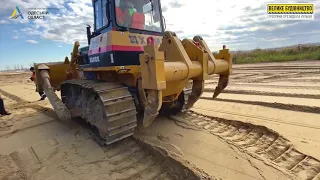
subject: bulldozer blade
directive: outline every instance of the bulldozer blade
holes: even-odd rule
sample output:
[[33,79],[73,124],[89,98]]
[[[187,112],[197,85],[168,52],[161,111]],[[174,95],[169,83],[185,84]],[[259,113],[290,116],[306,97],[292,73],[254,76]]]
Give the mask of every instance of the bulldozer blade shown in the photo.
[[215,89],[213,96],[213,100],[215,98],[227,87],[229,79],[229,75],[220,75],[218,85]]

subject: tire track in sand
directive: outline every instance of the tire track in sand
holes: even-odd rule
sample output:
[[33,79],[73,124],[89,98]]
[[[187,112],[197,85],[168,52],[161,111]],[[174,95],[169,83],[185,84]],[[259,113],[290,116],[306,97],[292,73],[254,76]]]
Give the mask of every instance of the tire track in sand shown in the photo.
[[298,177],[305,180],[318,180],[320,171],[320,161],[315,158],[298,151],[289,140],[280,135],[276,132],[266,127],[243,122],[213,117],[194,112],[190,110],[190,111],[174,116],[169,117],[181,126],[188,128],[196,128],[204,130],[219,137],[229,143],[241,149],[252,156],[261,160],[268,164],[273,166],[278,169],[297,176]]

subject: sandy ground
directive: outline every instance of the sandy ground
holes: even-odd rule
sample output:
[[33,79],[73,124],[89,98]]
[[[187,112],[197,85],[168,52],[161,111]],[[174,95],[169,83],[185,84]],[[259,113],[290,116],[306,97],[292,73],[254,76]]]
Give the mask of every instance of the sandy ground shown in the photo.
[[0,74],[0,93],[4,100],[6,107],[13,115],[0,117],[0,179],[180,179],[281,179],[320,179],[320,142],[318,138],[320,134],[320,85],[319,80],[320,64],[319,60],[309,62],[271,63],[248,65],[234,65],[230,83],[224,92],[215,100],[211,100],[212,92],[216,85],[217,78],[213,77],[205,84],[205,91],[202,97],[189,112],[171,117],[159,117],[148,129],[136,133],[134,137],[129,138],[107,147],[101,146],[96,142],[93,134],[81,121],[75,120],[70,126],[59,121],[48,100],[44,101],[37,101],[40,97],[35,91],[34,84],[28,80],[30,73]]

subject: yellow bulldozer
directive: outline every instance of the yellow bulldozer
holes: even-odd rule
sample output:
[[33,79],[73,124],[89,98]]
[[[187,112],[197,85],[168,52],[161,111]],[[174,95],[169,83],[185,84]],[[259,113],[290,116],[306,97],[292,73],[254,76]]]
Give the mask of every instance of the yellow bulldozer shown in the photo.
[[[133,135],[135,129],[148,127],[161,111],[167,114],[176,114],[191,108],[203,93],[205,80],[212,74],[219,74],[219,81],[213,95],[214,99],[227,86],[232,67],[232,60],[229,51],[225,46],[215,57],[210,51],[208,46],[201,36],[196,36],[192,39],[186,39],[180,40],[174,32],[165,31],[165,22],[162,12],[160,0],[93,0],[94,20],[94,31],[91,33],[91,27],[87,25],[87,33],[88,45],[81,48],[78,41],[74,43],[71,59],[67,57],[63,62],[49,63],[34,63],[37,79],[37,91],[44,90],[49,100],[60,119],[68,121],[76,117],[83,118],[92,126],[107,145]],[[61,100],[54,92],[61,91]]]

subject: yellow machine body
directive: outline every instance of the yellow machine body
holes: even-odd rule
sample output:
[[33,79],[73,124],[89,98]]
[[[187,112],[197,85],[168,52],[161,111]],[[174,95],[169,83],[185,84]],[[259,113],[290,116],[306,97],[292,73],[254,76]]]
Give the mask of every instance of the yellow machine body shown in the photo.
[[[224,48],[214,57],[205,41],[200,36],[196,36],[192,39],[187,39],[180,40],[174,32],[165,31],[161,23],[162,31],[157,32],[145,30],[140,31],[134,28],[126,30],[115,23],[106,24],[105,31],[95,29],[95,33],[91,34],[87,27],[87,35],[90,43],[87,49],[80,48],[79,42],[75,42],[70,61],[67,56],[63,62],[35,64],[38,90],[44,90],[49,100],[61,120],[69,121],[73,117],[79,117],[86,120],[100,136],[105,144],[111,144],[132,135],[136,129],[148,127],[161,111],[171,115],[190,109],[203,93],[205,81],[213,74],[219,75],[219,82],[213,94],[213,98],[217,97],[227,85],[229,77],[232,71],[232,58],[228,49]],[[161,6],[158,0],[144,2],[148,4],[157,4],[150,11],[157,10],[161,18]],[[56,89],[61,91],[61,100],[55,93]],[[115,7],[114,2],[110,1],[110,7]],[[118,21],[113,15],[111,20]],[[149,26],[145,23],[144,27]]]
[[[112,31],[99,35],[96,39],[100,41],[91,43],[98,47],[120,46],[141,48],[146,53],[156,53],[153,55],[157,55],[156,60],[155,66],[146,66],[146,63],[140,58],[140,66],[136,65],[122,66],[100,67],[81,68],[80,70],[84,72],[96,72],[97,78],[99,80],[110,82],[119,82],[127,85],[128,86],[136,86],[138,78],[142,76],[142,82],[145,89],[162,89],[163,102],[172,102],[176,100],[191,78],[194,78],[206,80],[208,78],[208,74],[218,74],[229,75],[231,72],[231,64],[229,50],[225,49],[220,51],[216,59],[210,51],[210,50],[203,40],[197,40],[203,47],[202,49],[195,46],[193,42],[187,39],[186,39],[181,42],[176,36],[172,39],[174,43],[169,46],[166,44],[161,45],[164,37],[139,34],[125,32]],[[151,49],[147,46],[147,39],[151,37],[154,39],[154,44]],[[163,50],[168,51],[166,60]],[[156,74],[157,78],[152,77],[154,71]],[[159,51],[155,50],[160,47]],[[205,69],[203,73],[201,69]]]

